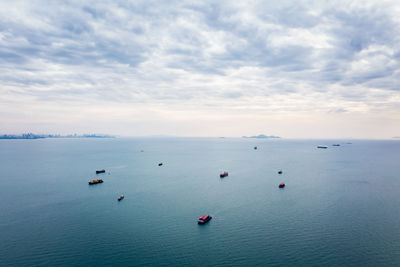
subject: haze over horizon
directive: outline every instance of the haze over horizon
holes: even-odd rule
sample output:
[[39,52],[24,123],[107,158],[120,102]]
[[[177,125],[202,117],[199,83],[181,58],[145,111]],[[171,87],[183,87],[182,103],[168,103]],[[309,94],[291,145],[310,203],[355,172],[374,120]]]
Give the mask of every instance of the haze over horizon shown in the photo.
[[400,134],[400,1],[334,1],[330,2],[310,1],[275,1],[271,2],[251,1],[236,3],[228,1],[111,1],[72,1],[67,3],[48,1],[3,1],[0,5],[0,134],[29,132],[50,134],[97,133],[126,136],[172,135],[179,136],[249,136],[261,134],[281,136],[287,138],[359,138],[388,139]]

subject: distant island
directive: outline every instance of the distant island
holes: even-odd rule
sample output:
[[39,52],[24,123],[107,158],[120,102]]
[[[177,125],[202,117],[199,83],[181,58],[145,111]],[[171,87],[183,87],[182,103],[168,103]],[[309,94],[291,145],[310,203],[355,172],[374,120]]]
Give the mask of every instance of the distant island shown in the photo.
[[54,134],[56,135],[48,134],[43,134],[23,133],[25,134],[18,135],[14,135],[8,134],[0,135],[0,139],[32,139],[53,138],[115,138],[115,136],[98,134],[86,134],[80,135],[76,134],[64,135]]
[[281,138],[278,136],[272,136],[274,135],[269,136],[262,134],[255,136],[242,136],[242,138],[256,138],[260,139],[275,138]]

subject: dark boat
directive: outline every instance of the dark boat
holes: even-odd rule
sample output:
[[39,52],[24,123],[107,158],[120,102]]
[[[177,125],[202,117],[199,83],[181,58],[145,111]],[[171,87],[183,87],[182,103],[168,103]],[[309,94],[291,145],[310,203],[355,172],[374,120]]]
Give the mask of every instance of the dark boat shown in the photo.
[[162,166],[163,164],[161,161],[158,165],[158,166]]
[[220,178],[223,178],[228,176],[228,172],[223,172],[225,173],[220,174]]
[[103,170],[96,170],[96,174],[105,173],[105,172],[104,168]]
[[257,150],[257,146],[256,147],[255,145],[254,150]]
[[280,185],[279,183],[279,188],[284,188],[285,187],[285,183],[281,183]]
[[329,147],[325,145],[318,145],[317,148],[323,149],[327,149]]
[[278,174],[282,174],[283,173],[281,169],[280,171],[279,169]]
[[88,182],[90,186],[91,185],[98,184],[99,183],[103,183],[103,180],[101,179],[96,179],[92,180]]
[[124,199],[124,195],[121,195],[118,199],[118,201],[122,201],[120,200]]
[[213,218],[209,215],[205,215],[201,216],[198,220],[198,224],[204,224],[211,220]]
[[340,144],[334,144],[331,146],[340,146]]

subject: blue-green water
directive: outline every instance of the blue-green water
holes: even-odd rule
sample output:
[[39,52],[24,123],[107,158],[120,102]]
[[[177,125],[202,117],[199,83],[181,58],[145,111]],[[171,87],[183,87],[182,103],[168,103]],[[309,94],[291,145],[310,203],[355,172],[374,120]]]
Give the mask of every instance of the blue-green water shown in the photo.
[[[302,266],[400,266],[400,141],[356,141],[336,147],[330,146],[338,140],[317,141],[191,138],[119,138],[115,139],[68,139],[0,140],[0,266],[27,266],[43,265],[60,266],[92,266],[113,265],[136,266]],[[87,181],[96,177],[95,169],[107,169],[107,174],[96,175],[105,179],[103,184],[88,186]],[[198,225],[195,220],[206,212],[214,217],[207,225]],[[219,173],[225,170],[229,172],[229,177],[220,180]],[[316,149],[317,144],[328,144],[328,149]],[[281,181],[288,185],[282,190],[277,188]],[[119,203],[117,199],[123,193],[126,198]],[[284,170],[282,175],[276,174],[279,169]],[[165,165],[157,167],[161,160]]]

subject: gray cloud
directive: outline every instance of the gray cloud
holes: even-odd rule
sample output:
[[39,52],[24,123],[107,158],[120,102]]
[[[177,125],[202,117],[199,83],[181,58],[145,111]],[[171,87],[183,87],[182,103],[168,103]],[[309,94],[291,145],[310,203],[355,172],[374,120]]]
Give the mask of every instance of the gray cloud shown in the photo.
[[182,1],[103,1],[58,3],[49,1],[17,2],[0,3],[0,103],[27,104],[35,106],[69,103],[83,107],[89,103],[130,103],[136,105],[161,105],[165,111],[174,110],[177,103],[206,111],[213,107],[220,107],[228,114],[234,109],[257,108],[258,112],[312,112],[316,110],[330,114],[376,111],[375,97],[379,97],[381,112],[400,112],[398,102],[400,70],[400,22],[397,16],[400,6],[396,1],[356,3],[343,1],[333,3],[284,1],[276,2],[251,1],[247,3]]

